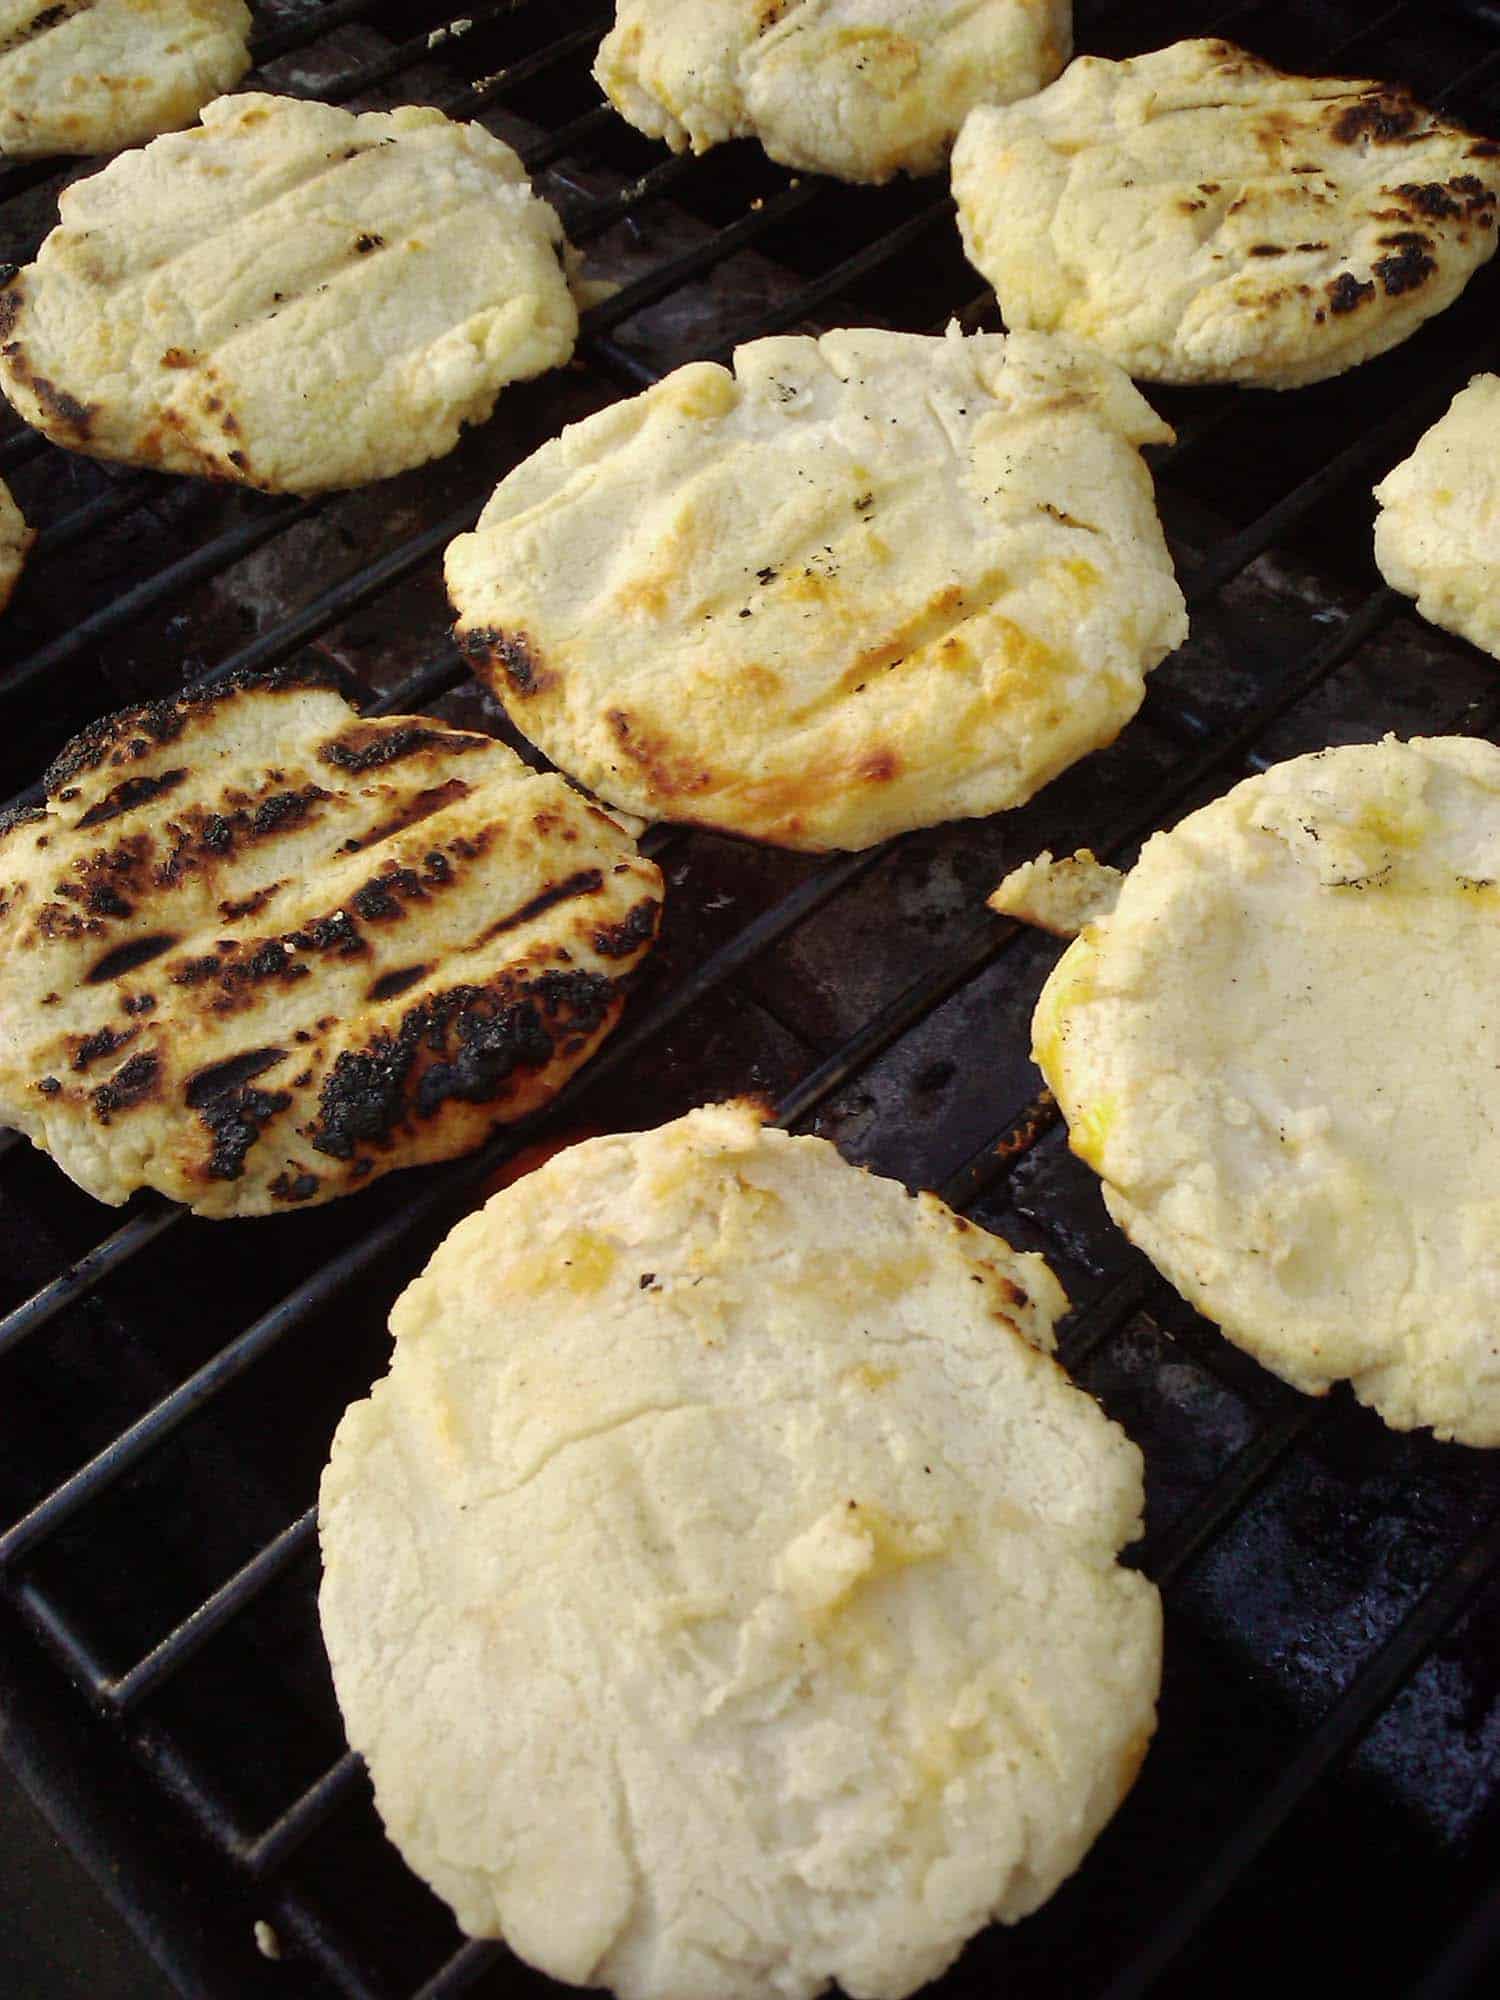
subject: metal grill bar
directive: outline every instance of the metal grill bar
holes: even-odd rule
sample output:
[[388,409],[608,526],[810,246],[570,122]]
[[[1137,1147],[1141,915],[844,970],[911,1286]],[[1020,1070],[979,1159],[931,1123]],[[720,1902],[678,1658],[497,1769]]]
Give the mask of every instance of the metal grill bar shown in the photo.
[[1428,1652],[1457,1619],[1500,1563],[1500,1519],[1498,1515],[1470,1544],[1454,1566],[1422,1598],[1397,1631],[1362,1668],[1264,1797],[1255,1805],[1197,1883],[1128,1969],[1107,1987],[1107,2000],[1137,2000],[1173,1962],[1180,1962],[1204,1923],[1311,1791],[1388,1706]]

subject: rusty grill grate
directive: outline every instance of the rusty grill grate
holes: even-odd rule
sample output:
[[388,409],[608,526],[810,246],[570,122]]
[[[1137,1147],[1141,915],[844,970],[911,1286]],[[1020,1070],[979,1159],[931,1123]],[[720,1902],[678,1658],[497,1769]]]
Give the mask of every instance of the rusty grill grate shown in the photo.
[[[1195,629],[1121,739],[1012,816],[912,835],[870,853],[821,861],[659,827],[644,840],[670,877],[667,933],[623,1030],[540,1124],[450,1168],[405,1175],[319,1213],[224,1227],[139,1196],[117,1227],[26,1146],[0,1136],[0,1702],[10,1755],[104,1871],[184,1991],[410,1997],[555,1991],[496,1946],[469,1943],[381,1840],[361,1766],[345,1750],[316,1631],[314,1489],[336,1416],[383,1368],[388,1300],[500,1166],[529,1139],[650,1123],[745,1087],[771,1092],[780,1114],[1048,1255],[1076,1303],[1063,1358],[1147,1451],[1149,1532],[1138,1557],[1168,1599],[1168,1669],[1159,1736],[1140,1784],[1073,1883],[1016,1932],[985,1934],[936,1991],[1185,1992],[1197,1966],[1263,1979],[1295,1951],[1304,1971],[1430,1997],[1476,1990],[1500,1943],[1500,1458],[1393,1435],[1341,1394],[1315,1405],[1282,1388],[1222,1343],[1112,1230],[1026,1059],[1028,1013],[1057,947],[986,915],[981,898],[1007,866],[1048,844],[1129,859],[1143,837],[1251,771],[1299,751],[1385,732],[1500,731],[1500,686],[1479,654],[1417,622],[1371,568],[1369,490],[1476,368],[1500,365],[1495,265],[1453,309],[1392,355],[1294,397],[1186,391],[1152,395],[1180,433],[1154,470]],[[0,638],[0,783],[17,794],[72,729],[109,706],[314,651],[347,667],[374,711],[425,707],[506,733],[448,640],[436,559],[506,469],[562,424],[678,365],[770,331],[869,321],[919,330],[1000,323],[961,255],[941,182],[869,192],[786,174],[746,145],[680,160],[646,144],[599,104],[587,72],[607,9],[471,0],[462,33],[439,6],[375,0],[262,0],[257,58],[266,86],[365,104],[420,100],[485,119],[517,148],[615,293],[588,313],[575,367],[503,397],[495,418],[444,462],[360,493],[295,503],[77,461],[14,426],[0,432],[0,468],[42,535]],[[1500,9],[1492,5],[1081,3],[1079,48],[1119,56],[1191,33],[1227,32],[1287,65],[1393,76],[1487,130],[1500,131]],[[0,168],[0,258],[23,262],[49,225],[62,174],[46,163]],[[251,1918],[274,1924],[287,1957],[266,1969],[251,1948]]]

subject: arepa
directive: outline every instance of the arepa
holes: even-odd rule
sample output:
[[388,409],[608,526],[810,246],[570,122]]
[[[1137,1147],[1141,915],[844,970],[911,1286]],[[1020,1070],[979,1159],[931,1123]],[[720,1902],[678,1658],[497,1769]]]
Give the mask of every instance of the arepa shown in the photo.
[[1413,452],[1374,489],[1379,509],[1374,532],[1374,554],[1379,570],[1392,587],[1414,598],[1421,616],[1500,657],[1500,376],[1482,373],[1457,394],[1445,415],[1423,435]]
[[593,74],[623,117],[650,136],[699,154],[726,140],[754,135],[775,161],[856,182],[883,182],[902,172],[920,176],[940,169],[966,112],[978,103],[1002,103],[1033,92],[1058,74],[1071,49],[1071,0],[619,0],[615,25],[600,47]]
[[737,349],[733,371],[699,363],[561,433],[501,482],[474,531],[451,544],[445,565],[461,643],[523,731],[560,766],[615,806],[805,849],[862,848],[904,829],[1014,807],[1089,750],[1111,741],[1141,703],[1144,674],[1185,637],[1187,621],[1138,447],[1172,436],[1117,368],[1075,342],[1030,334],[932,337],[869,330],[763,339]]
[[63,0],[63,4],[43,4],[43,0],[0,0],[0,156],[104,153],[192,122],[205,103],[233,87],[250,67],[248,40],[253,24],[244,0]]
[[1084,929],[1049,977],[1033,1017],[1034,1054],[1067,1119],[1072,1147],[1102,1178],[1108,1212],[1178,1290],[1234,1341],[1295,1387],[1316,1395],[1343,1379],[1395,1429],[1423,1426],[1471,1445],[1500,1445],[1500,803],[1500,749],[1476,739],[1385,740],[1302,756],[1248,780],[1146,844],[1111,913]]
[[805,2000],[836,1981],[847,1995],[896,2000],[942,1972],[976,1929],[1033,1911],[1077,1865],[1133,1780],[1153,1730],[1161,1645],[1157,1591],[1115,1557],[1141,1528],[1141,1459],[1135,1448],[1048,1356],[1063,1297],[1047,1268],[923,1197],[849,1167],[826,1142],[766,1129],[748,1106],[700,1109],[654,1132],[575,1145],[459,1224],[394,1308],[392,1371],[341,1421],[320,1493],[323,1628],[350,1743],[367,1761],[386,1831],[473,1936],[497,1937],[551,1976],[639,2000]]
[[0,480],[0,611],[5,608],[19,579],[29,547],[35,538],[4,482]]
[[1008,326],[1067,332],[1090,342],[1141,380],[1290,388],[1334,375],[1392,347],[1453,301],[1494,250],[1500,146],[1422,108],[1404,91],[1368,81],[1286,75],[1225,41],[1199,39],[1121,62],[1081,57],[1045,92],[1020,104],[972,111],[953,151],[953,187],[967,253],[995,289]]
[[56,442],[98,457],[299,493],[360,485],[447,453],[464,427],[488,417],[501,386],[565,362],[576,340],[577,312],[563,272],[563,233],[552,209],[532,193],[517,155],[477,123],[459,124],[428,108],[357,114],[326,105],[251,93],[213,101],[194,130],[160,138],[63,191],[59,221],[33,262],[0,289],[0,386],[19,413]]
[[46,776],[46,804],[16,813],[0,834],[0,1120],[24,1132],[87,1191],[112,1204],[147,1186],[212,1216],[257,1214],[330,1199],[394,1168],[455,1155],[547,1102],[614,1027],[633,968],[652,945],[659,913],[660,876],[616,825],[554,777],[536,777],[501,743],[424,718],[361,719],[317,674],[289,673],[212,688],[103,719],[70,743]]

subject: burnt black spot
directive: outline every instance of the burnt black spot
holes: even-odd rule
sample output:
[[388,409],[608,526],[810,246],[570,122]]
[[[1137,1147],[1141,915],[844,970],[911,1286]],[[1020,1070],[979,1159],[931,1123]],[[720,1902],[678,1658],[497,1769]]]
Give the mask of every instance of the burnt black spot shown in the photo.
[[106,1025],[80,1041],[74,1050],[70,1067],[76,1072],[82,1072],[97,1060],[114,1052],[132,1040],[140,1030],[133,1028],[124,1032],[117,1032]]
[[98,1122],[107,1124],[112,1113],[130,1108],[148,1096],[155,1087],[160,1069],[159,1057],[142,1051],[128,1060],[114,1077],[94,1090],[91,1099]]
[[51,1096],[60,1092],[62,1088],[60,1080],[52,1076],[46,1076],[37,1081],[36,1088],[45,1095]]
[[301,930],[291,934],[289,940],[300,949],[324,952],[336,951],[340,956],[351,956],[366,952],[369,948],[353,920],[343,910],[315,919]]
[[659,907],[655,900],[649,899],[636,904],[621,922],[594,930],[592,941],[595,949],[605,958],[621,958],[633,955],[652,941],[655,935]]
[[523,695],[535,693],[542,682],[542,668],[529,637],[523,632],[509,634],[494,628],[475,628],[459,631],[457,635],[460,646],[470,657],[495,664],[503,669],[513,689]]
[[432,969],[426,964],[416,964],[392,970],[380,976],[369,987],[367,997],[372,1001],[384,1001],[396,997],[416,983]]
[[87,907],[93,915],[121,918],[131,915],[134,907],[106,882],[95,882],[89,888],[87,895]]
[[575,874],[540,892],[526,903],[491,925],[482,934],[483,942],[530,921],[560,903],[582,895],[597,893],[602,887],[603,878],[600,869],[590,869]]
[[540,1068],[551,1060],[555,1043],[570,1035],[593,1033],[607,1016],[615,993],[613,981],[596,974],[547,972],[531,982],[503,980],[494,988],[460,986],[410,1009],[396,1033],[380,1032],[365,1049],[341,1054],[325,1079],[320,1096],[316,1150],[349,1161],[361,1143],[383,1143],[412,1113],[429,1118],[447,1102],[488,1103],[504,1095],[507,1081],[518,1068]]
[[225,922],[238,921],[255,914],[285,885],[279,881],[261,887],[244,898],[221,901],[217,906],[218,913]]
[[289,791],[271,795],[262,802],[251,819],[250,830],[254,837],[263,837],[274,832],[287,831],[305,822],[312,806],[332,796],[318,785],[310,785],[300,791]]
[[1331,310],[1336,314],[1344,314],[1356,309],[1359,305],[1376,295],[1376,287],[1372,281],[1360,281],[1351,272],[1344,272],[1326,285]]
[[276,1200],[289,1203],[299,1203],[310,1199],[318,1192],[321,1185],[320,1177],[310,1173],[290,1174],[284,1171],[270,1183],[270,1192]]
[[421,899],[425,896],[424,886],[415,871],[409,868],[395,868],[369,880],[351,898],[352,906],[359,916],[367,921],[378,922],[401,918],[405,913],[402,898]]
[[1250,246],[1249,255],[1259,258],[1270,258],[1283,256],[1286,252],[1285,246],[1266,244]]
[[191,987],[217,975],[221,968],[221,961],[217,955],[210,954],[184,961],[171,975],[172,984],[179,986]]
[[200,835],[201,844],[212,853],[224,853],[233,846],[233,829],[229,820],[215,813],[206,820]]
[[146,1013],[155,1009],[157,1002],[153,994],[143,993],[125,998],[122,1003],[123,1010],[129,1017]]
[[99,984],[119,977],[154,959],[181,941],[176,934],[160,933],[135,939],[120,945],[104,955],[84,977],[84,984]]
[[318,751],[319,760],[347,772],[356,774],[388,765],[429,748],[439,748],[456,755],[484,747],[489,739],[478,735],[457,733],[416,723],[397,728],[353,730],[347,736],[325,743]]
[[431,849],[423,859],[424,872],[429,882],[435,886],[445,884],[452,879],[453,871],[451,863],[441,851]]
[[1352,144],[1368,139],[1377,144],[1391,143],[1409,132],[1416,120],[1416,107],[1402,95],[1376,91],[1342,111],[1332,122],[1333,137],[1343,143]]
[[184,766],[153,776],[143,775],[123,780],[79,818],[76,825],[81,829],[103,823],[163,795],[179,786],[190,775]]
[[355,251],[360,254],[367,254],[378,248],[384,247],[384,238],[378,234],[366,232],[359,235],[355,240]]
[[1394,255],[1375,260],[1372,269],[1389,296],[1398,296],[1419,287],[1437,268],[1436,261],[1419,241],[1405,245]]
[[231,1180],[241,1177],[246,1156],[267,1123],[291,1104],[291,1094],[284,1092],[268,1093],[249,1087],[242,1087],[219,1094],[205,1102],[199,1110],[200,1119],[215,1140],[206,1168],[209,1178]]
[[246,1083],[284,1058],[286,1051],[278,1047],[260,1047],[205,1067],[191,1073],[184,1083],[184,1100],[190,1108],[198,1109],[214,1099]]

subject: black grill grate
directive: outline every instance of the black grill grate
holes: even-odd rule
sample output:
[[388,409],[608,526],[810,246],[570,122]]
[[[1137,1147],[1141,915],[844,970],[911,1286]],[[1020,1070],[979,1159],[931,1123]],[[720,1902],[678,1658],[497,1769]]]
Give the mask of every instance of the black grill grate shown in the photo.
[[[1148,1452],[1148,1534],[1139,1558],[1168,1598],[1168,1677],[1159,1736],[1141,1783],[1076,1880],[1026,1926],[976,1941],[942,1991],[1186,1992],[1200,1962],[1249,1981],[1297,1954],[1305,1971],[1438,1997],[1480,1989],[1500,1933],[1500,1462],[1388,1432],[1344,1396],[1305,1402],[1229,1351],[1113,1233],[1025,1059],[1029,1010],[1055,950],[979,907],[1003,869],[1046,844],[1128,858],[1149,831],[1283,755],[1385,731],[1500,730],[1500,688],[1477,653],[1416,623],[1370,567],[1368,489],[1476,368],[1500,364],[1494,265],[1453,309],[1392,356],[1296,396],[1156,394],[1180,441],[1156,459],[1159,494],[1195,624],[1121,741],[1003,820],[916,834],[864,855],[817,861],[672,829],[646,836],[674,886],[663,950],[623,1030],[539,1125],[451,1168],[399,1177],[331,1210],[225,1229],[141,1196],[117,1229],[24,1146],[0,1138],[1,1597],[18,1636],[8,1702],[64,1703],[83,1747],[38,1779],[110,1866],[123,1838],[98,1808],[105,1764],[167,1840],[187,1831],[228,1954],[217,1991],[252,1991],[251,1911],[273,1922],[289,1955],[274,1975],[280,1993],[415,1996],[552,1991],[495,1946],[469,1944],[381,1842],[361,1767],[344,1749],[316,1634],[313,1500],[332,1422],[384,1367],[388,1300],[485,1182],[528,1139],[655,1122],[717,1094],[768,1089],[780,1112],[1050,1257],[1077,1303],[1063,1357]],[[269,86],[362,103],[412,99],[487,118],[521,153],[617,291],[587,314],[576,368],[512,393],[451,459],[361,495],[293,503],[90,466],[17,429],[0,434],[0,466],[42,536],[0,638],[0,779],[15,792],[88,715],[172,685],[319,652],[351,667],[374,710],[428,706],[505,731],[456,658],[434,580],[442,546],[473,520],[497,477],[561,424],[679,364],[765,332],[846,323],[999,325],[961,257],[940,182],[867,192],[785,174],[742,145],[697,160],[665,158],[599,106],[586,74],[604,9],[477,0],[449,35],[441,8],[382,0],[264,0],[257,53]],[[1079,47],[1118,56],[1190,33],[1229,31],[1274,60],[1395,76],[1486,130],[1500,130],[1500,14],[1491,6],[1093,4],[1077,7]],[[0,171],[0,257],[30,255],[67,175],[29,164]],[[188,1990],[208,1989],[161,1888],[138,1869],[124,1893]]]

